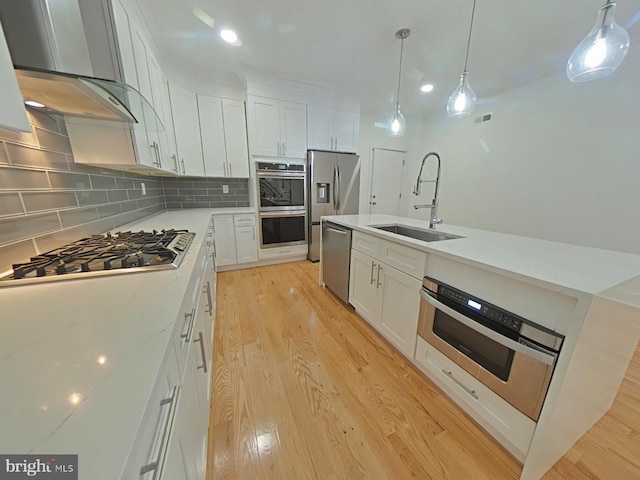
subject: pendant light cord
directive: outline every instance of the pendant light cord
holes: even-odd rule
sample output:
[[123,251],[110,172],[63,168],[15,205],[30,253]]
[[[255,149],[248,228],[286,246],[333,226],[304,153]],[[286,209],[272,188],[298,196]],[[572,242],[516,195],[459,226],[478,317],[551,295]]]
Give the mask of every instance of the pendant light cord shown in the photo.
[[467,46],[466,53],[464,68],[463,72],[467,72],[467,65],[469,53],[471,37],[473,25],[475,10],[476,4],[476,0],[474,0],[473,3],[471,19],[470,25],[470,29],[469,33]]
[[401,73],[402,68],[403,52],[404,37],[402,38],[401,39],[401,49],[400,60],[398,78],[397,94],[396,101],[396,106],[399,106],[400,91]]

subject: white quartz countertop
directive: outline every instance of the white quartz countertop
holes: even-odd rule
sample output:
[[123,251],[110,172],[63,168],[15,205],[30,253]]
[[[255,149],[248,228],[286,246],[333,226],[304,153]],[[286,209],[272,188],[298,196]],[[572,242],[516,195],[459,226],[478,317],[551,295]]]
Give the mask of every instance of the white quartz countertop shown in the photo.
[[[137,430],[163,358],[198,253],[203,242],[211,213],[223,213],[218,209],[197,209],[162,213],[119,228],[118,230],[186,229],[197,233],[179,269],[125,274],[0,288],[0,375],[3,385],[0,401],[0,452],[7,454],[78,454],[80,478],[94,480],[118,478]],[[244,213],[250,209],[224,209],[225,213]]]
[[437,225],[435,231],[466,237],[433,242],[426,242],[376,229],[371,225],[382,225],[399,224],[428,229],[429,221],[386,215],[344,215],[340,216],[326,216],[322,218],[359,231],[368,233],[434,254],[447,257],[509,276],[562,291],[574,291],[595,295],[616,285],[640,275],[640,256],[612,251],[560,243],[445,224]]

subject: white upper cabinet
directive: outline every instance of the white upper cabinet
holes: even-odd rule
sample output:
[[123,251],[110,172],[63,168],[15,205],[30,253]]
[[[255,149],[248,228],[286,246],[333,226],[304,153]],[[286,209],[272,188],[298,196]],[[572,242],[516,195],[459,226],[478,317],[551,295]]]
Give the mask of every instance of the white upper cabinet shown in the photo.
[[343,152],[352,152],[357,153],[359,141],[359,130],[360,116],[356,113],[339,111],[335,110],[333,117],[333,130],[335,141],[335,150]]
[[309,149],[315,149],[339,151],[344,152],[356,152],[358,147],[359,135],[359,114],[319,107],[308,106],[308,139]]
[[281,148],[282,156],[292,158],[306,158],[307,146],[307,127],[306,122],[307,118],[306,109],[306,105],[288,102],[280,102],[280,121],[281,139],[282,143]]
[[326,108],[308,106],[308,149],[333,150],[333,142],[334,138],[333,131],[333,110]]
[[13,64],[4,35],[1,23],[0,25],[0,102],[3,106],[0,110],[0,127],[27,132],[31,132],[31,127],[28,121],[22,95],[19,89],[16,78],[14,73]]
[[227,176],[227,165],[222,108],[222,103],[220,98],[201,95],[197,95],[198,110],[202,143],[205,173],[208,177],[223,177]]
[[252,155],[294,158],[305,158],[307,147],[307,124],[306,105],[255,96],[248,96],[248,110],[247,121],[249,132],[250,151]]
[[208,96],[198,95],[198,105],[205,169],[205,174],[209,177],[236,177],[249,178],[249,171],[246,120],[244,106],[244,102],[241,101]]
[[176,85],[169,83],[169,90],[170,100],[173,117],[177,149],[179,170],[182,175],[195,176],[205,176],[204,170],[203,153],[199,128],[198,107],[196,95],[192,92]]
[[246,178],[250,177],[247,138],[247,130],[245,109],[245,105],[243,101],[222,98],[224,127],[226,151],[228,167],[228,176]]
[[[129,15],[120,0],[112,0],[112,7],[119,61],[124,81],[138,90],[149,103],[157,115],[147,109],[140,109],[144,118],[137,119],[142,123],[132,129],[132,133],[136,149],[136,162],[140,164],[155,170],[174,171],[172,163],[168,161],[168,141],[165,126],[166,122],[162,100],[163,77],[158,63],[154,57],[152,52],[141,28],[133,15]],[[125,164],[129,162],[120,160]]]

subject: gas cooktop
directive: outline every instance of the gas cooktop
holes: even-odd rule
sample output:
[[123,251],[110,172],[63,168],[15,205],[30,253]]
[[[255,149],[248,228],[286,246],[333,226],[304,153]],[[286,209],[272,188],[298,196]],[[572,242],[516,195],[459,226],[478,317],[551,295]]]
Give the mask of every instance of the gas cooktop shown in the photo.
[[0,287],[48,281],[54,281],[104,275],[129,273],[178,268],[195,235],[187,230],[154,230],[150,232],[143,231],[110,233],[88,237],[31,258],[29,262],[14,264],[12,271],[0,278]]

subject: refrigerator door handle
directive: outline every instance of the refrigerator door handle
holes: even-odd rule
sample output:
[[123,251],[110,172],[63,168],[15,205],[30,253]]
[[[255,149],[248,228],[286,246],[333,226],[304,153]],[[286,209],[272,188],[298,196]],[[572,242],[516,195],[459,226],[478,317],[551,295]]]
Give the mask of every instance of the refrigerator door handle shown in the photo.
[[341,177],[340,172],[339,165],[336,165],[337,181],[337,186],[335,198],[336,202],[336,213],[339,214],[341,213],[339,211],[341,207],[340,203],[341,189]]
[[333,169],[333,208],[336,212],[337,214],[338,207],[336,201],[338,197],[338,166],[334,164]]

